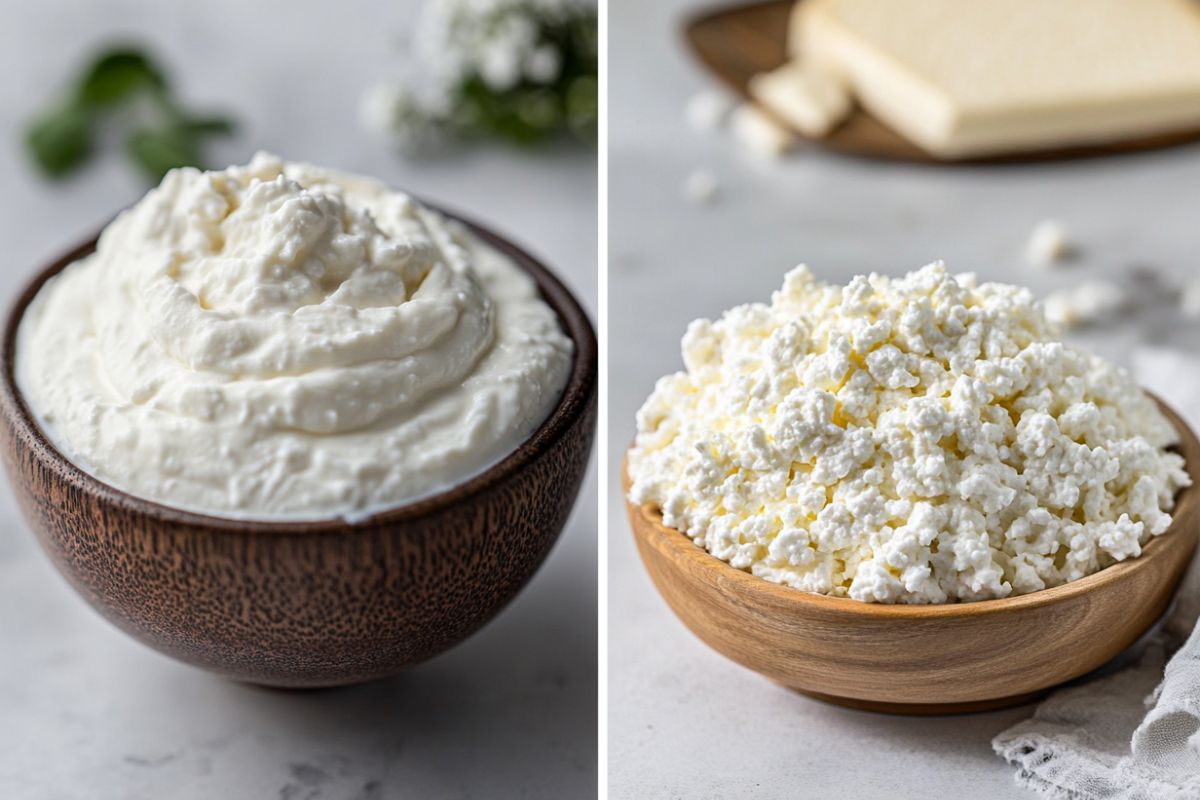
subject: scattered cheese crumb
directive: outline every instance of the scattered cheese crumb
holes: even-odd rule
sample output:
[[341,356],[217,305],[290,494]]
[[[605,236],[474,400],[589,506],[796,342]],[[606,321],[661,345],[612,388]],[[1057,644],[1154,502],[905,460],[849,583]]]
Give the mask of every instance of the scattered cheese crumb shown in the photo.
[[1043,305],[1047,319],[1063,328],[1068,329],[1098,322],[1126,308],[1127,292],[1118,285],[1108,280],[1091,280],[1076,286],[1054,292],[1044,298]]
[[704,90],[693,95],[686,104],[685,114],[688,124],[697,131],[709,131],[719,128],[725,121],[733,109],[734,103],[726,93],[710,90]]
[[1182,311],[1186,316],[1194,318],[1200,318],[1200,280],[1193,280],[1185,285],[1180,296],[1180,306]]
[[731,118],[731,129],[736,139],[749,151],[758,156],[770,158],[777,158],[789,150],[795,142],[794,134],[751,104],[742,104],[733,111]]
[[719,185],[715,176],[709,171],[702,169],[698,169],[691,172],[687,177],[684,183],[683,192],[685,199],[696,204],[708,204],[716,198],[719,192]]
[[1031,263],[1037,266],[1048,267],[1061,263],[1072,256],[1075,249],[1063,224],[1057,220],[1049,219],[1042,221],[1035,226],[1027,243],[1026,254]]
[[845,83],[826,71],[804,66],[797,60],[771,71],[754,76],[749,83],[749,93],[773,114],[807,136],[815,138],[823,137],[849,115],[852,107],[851,95]]
[[1056,339],[1031,291],[949,273],[939,262],[900,278],[858,276],[845,287],[819,283],[805,266],[791,271],[769,302],[738,306],[716,321],[696,320],[681,342],[685,370],[661,378],[637,416],[637,439],[628,456],[631,501],[660,509],[664,524],[682,532],[714,556],[765,580],[866,602],[939,603],[997,598],[1058,586],[1139,554],[1143,545],[1169,528],[1176,489],[1191,483],[1179,455],[1164,449],[1177,441],[1176,431],[1127,372]]

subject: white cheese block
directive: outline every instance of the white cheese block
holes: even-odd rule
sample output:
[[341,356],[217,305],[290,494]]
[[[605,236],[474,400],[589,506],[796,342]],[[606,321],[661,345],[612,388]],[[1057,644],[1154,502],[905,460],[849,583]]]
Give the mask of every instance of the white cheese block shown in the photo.
[[1200,125],[1200,5],[1194,0],[897,0],[801,0],[793,14],[789,47],[813,66],[845,76],[859,102],[875,116],[929,152],[949,159],[1024,150],[1098,143]]
[[702,169],[696,169],[690,173],[685,180],[683,187],[684,198],[689,202],[700,205],[713,202],[719,194],[720,186],[715,176],[709,171]]
[[845,83],[829,72],[805,66],[801,61],[793,61],[773,71],[757,75],[751,79],[748,88],[752,97],[771,113],[808,137],[821,138],[847,117],[852,107],[851,95]]
[[1180,305],[1181,309],[1186,316],[1193,319],[1200,318],[1200,280],[1193,280],[1185,285],[1181,291],[1180,300]]
[[1047,320],[1066,329],[1108,321],[1121,311],[1127,308],[1128,294],[1118,285],[1105,279],[1096,279],[1053,292],[1043,299],[1043,307]]
[[1067,230],[1061,222],[1053,219],[1046,219],[1035,226],[1026,245],[1026,253],[1029,261],[1038,267],[1050,267],[1055,266],[1069,259],[1076,252]]
[[730,119],[730,128],[735,139],[747,150],[756,156],[770,158],[779,157],[790,149],[796,141],[793,133],[751,104],[746,103],[737,107],[732,113]]
[[708,131],[718,129],[725,121],[734,108],[734,101],[725,93],[713,90],[706,90],[693,95],[686,105],[685,114],[688,124],[696,131]]

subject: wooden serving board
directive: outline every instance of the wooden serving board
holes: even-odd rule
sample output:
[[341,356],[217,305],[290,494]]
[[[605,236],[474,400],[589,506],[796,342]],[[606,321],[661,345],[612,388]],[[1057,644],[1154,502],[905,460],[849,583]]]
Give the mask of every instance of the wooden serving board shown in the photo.
[[[794,0],[767,0],[721,7],[692,16],[685,24],[685,37],[697,57],[716,77],[746,100],[751,100],[747,87],[750,78],[759,73],[771,70],[785,63],[788,19]],[[897,161],[932,163],[1014,163],[1095,157],[1165,148],[1200,140],[1200,129],[1185,130],[1104,144],[1021,152],[1008,155],[949,161],[930,154],[904,138],[863,110],[857,108],[844,123],[825,137],[817,139],[797,135],[827,149],[858,156]]]

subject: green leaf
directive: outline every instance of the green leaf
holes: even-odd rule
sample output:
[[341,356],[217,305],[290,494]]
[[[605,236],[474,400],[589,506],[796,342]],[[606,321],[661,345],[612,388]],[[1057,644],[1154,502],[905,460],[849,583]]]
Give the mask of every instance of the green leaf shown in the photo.
[[82,165],[91,153],[92,141],[89,116],[80,108],[74,105],[57,108],[34,120],[27,131],[26,142],[29,150],[40,169],[49,176],[59,178]]
[[542,88],[519,86],[501,93],[494,92],[477,76],[471,76],[460,86],[458,106],[455,113],[458,126],[461,130],[501,137],[519,145],[530,146],[544,140],[557,132],[562,119],[559,99],[553,93]]
[[201,166],[201,144],[206,136],[232,134],[235,125],[230,118],[214,114],[193,114],[179,107],[172,96],[164,73],[144,51],[134,46],[109,48],[95,58],[75,82],[72,91],[58,104],[34,119],[27,132],[27,148],[43,172],[55,177],[67,174],[85,162],[92,152],[94,132],[102,123],[117,122],[120,130],[131,131],[124,142],[127,155],[151,180],[157,181],[170,169],[181,166]]
[[141,51],[134,48],[116,48],[101,54],[88,69],[78,87],[77,96],[79,102],[98,107],[112,106],[142,90],[165,91],[167,84],[166,78],[160,69]]
[[598,116],[598,82],[594,77],[585,75],[572,80],[566,93],[566,113],[568,125],[574,134],[583,141],[595,142]]
[[195,136],[216,135],[232,135],[236,130],[236,124],[230,117],[214,116],[197,116],[187,117],[179,122],[179,126],[188,133]]
[[178,127],[171,126],[164,128],[142,128],[131,133],[126,142],[126,149],[130,156],[150,179],[158,182],[170,169],[186,166],[201,166],[201,161],[195,139],[187,132]]

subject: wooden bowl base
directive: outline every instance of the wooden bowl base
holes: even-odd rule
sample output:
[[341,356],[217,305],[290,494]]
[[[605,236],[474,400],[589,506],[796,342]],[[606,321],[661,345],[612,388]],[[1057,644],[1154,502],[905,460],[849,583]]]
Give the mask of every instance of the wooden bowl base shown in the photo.
[[[1194,552],[1200,519],[1200,442],[1178,415],[1160,403],[1160,409],[1177,431],[1193,487],[1179,492],[1170,531],[1149,541],[1140,555],[1073,582],[1027,594],[976,602],[918,605],[868,603],[806,592],[764,580],[718,559],[678,531],[665,526],[656,507],[625,502],[639,555],[658,592],[683,623],[705,643],[731,660],[778,683],[827,702],[859,709],[909,715],[970,713],[1020,705],[1109,664],[1152,628],[1167,608]],[[621,475],[627,493],[630,485],[627,468]]]
[[821,702],[859,710],[907,716],[933,716],[963,714],[993,711],[1019,706],[1039,700],[1049,693],[1053,687],[1032,692],[1007,697],[955,703],[899,703],[851,698],[824,694],[791,687],[784,687]]

